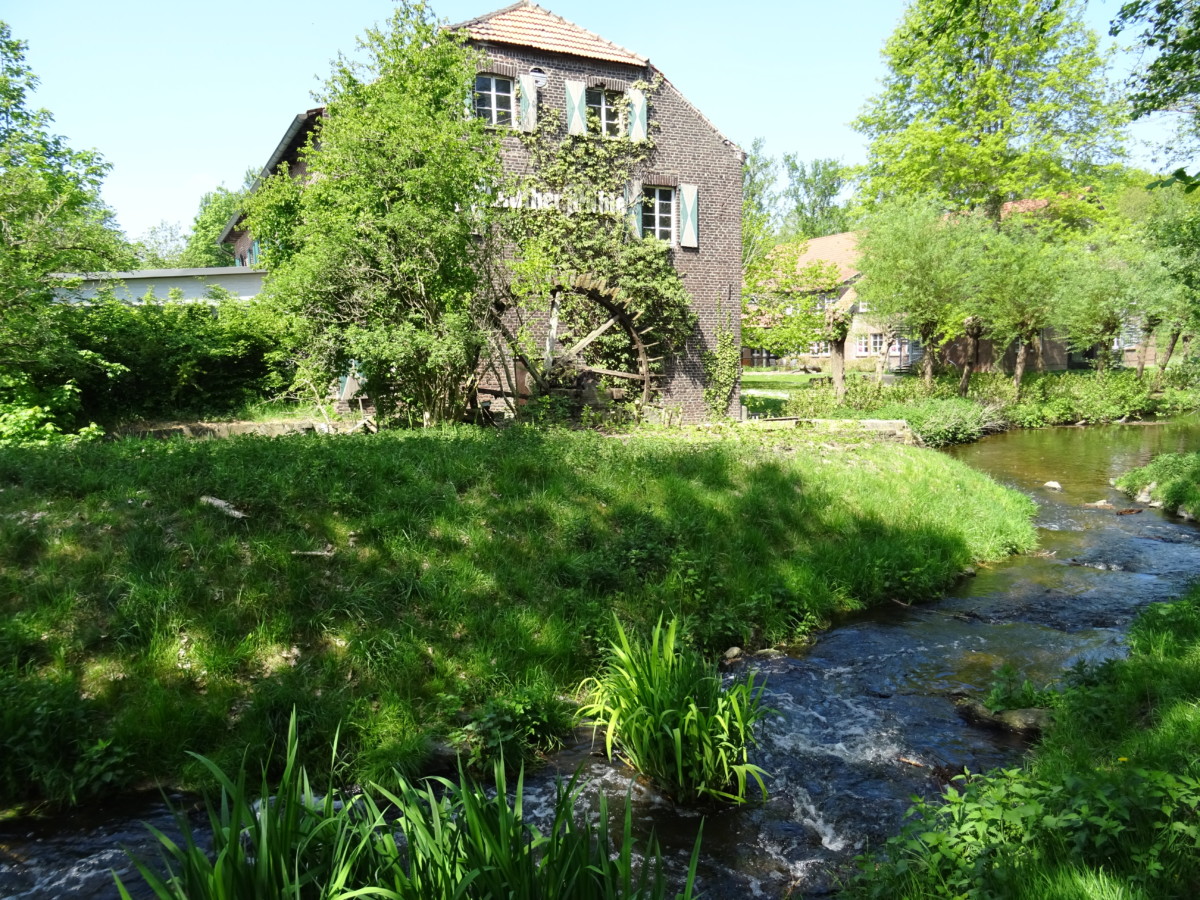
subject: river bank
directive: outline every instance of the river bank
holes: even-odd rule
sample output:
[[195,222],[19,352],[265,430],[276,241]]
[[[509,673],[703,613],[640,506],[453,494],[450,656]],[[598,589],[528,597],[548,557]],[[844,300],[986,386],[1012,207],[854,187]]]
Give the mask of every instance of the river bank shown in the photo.
[[[955,708],[956,697],[986,695],[998,667],[1006,663],[1042,685],[1079,661],[1097,662],[1125,655],[1124,633],[1135,615],[1148,604],[1177,597],[1200,568],[1198,530],[1149,508],[1136,515],[1116,515],[1130,504],[1108,482],[1159,453],[1193,445],[1199,436],[1195,424],[1010,432],[952,451],[960,460],[1035,498],[1041,551],[981,567],[936,603],[910,607],[888,602],[822,633],[809,648],[771,658],[749,655],[739,663],[767,676],[770,704],[782,714],[767,722],[754,761],[771,773],[769,801],[703,818],[702,811],[677,808],[622,767],[593,757],[590,731],[549,759],[550,767],[526,776],[527,815],[544,818],[553,805],[555,776],[584,767],[584,776],[619,809],[629,791],[634,799],[634,830],[643,841],[655,830],[676,873],[685,868],[702,821],[704,834],[700,879],[707,896],[824,897],[853,873],[853,858],[897,833],[913,795],[934,799],[956,772],[1007,768],[1019,763],[1027,746],[1010,735],[966,725]],[[113,835],[130,835],[137,823],[117,818],[81,831],[67,814],[44,824],[30,840],[28,823],[0,824],[0,880],[13,896],[31,899],[48,896],[37,884],[61,885],[60,895],[86,883],[102,884],[115,858]],[[1049,479],[1061,482],[1062,492],[1043,487]],[[1112,508],[1089,505],[1107,499]]]
[[0,806],[48,800],[73,804],[153,776],[181,785],[204,785],[207,772],[185,753],[203,753],[230,769],[250,746],[265,751],[298,709],[305,763],[321,762],[339,725],[348,782],[382,782],[426,768],[437,745],[448,741],[481,760],[503,750],[509,759],[550,749],[571,720],[566,697],[595,667],[612,633],[614,613],[633,627],[648,628],[661,614],[682,616],[692,640],[710,652],[798,643],[832,616],[882,603],[931,599],[971,564],[1033,546],[1029,500],[936,453],[861,441],[836,444],[740,430],[603,436],[586,432],[459,429],[366,436],[243,437],[214,442],[126,442],[0,452],[0,749]]

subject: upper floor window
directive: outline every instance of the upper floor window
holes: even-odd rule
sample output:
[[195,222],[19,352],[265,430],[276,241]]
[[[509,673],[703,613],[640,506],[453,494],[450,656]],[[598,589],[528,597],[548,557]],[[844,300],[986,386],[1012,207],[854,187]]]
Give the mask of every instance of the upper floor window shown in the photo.
[[474,97],[475,114],[489,124],[496,126],[513,126],[514,92],[513,79],[491,75],[481,74],[476,77]]
[[669,187],[645,187],[643,191],[642,206],[642,236],[652,236],[668,242],[673,241],[674,223],[675,191]]
[[622,132],[619,100],[623,96],[621,92],[596,88],[586,90],[586,103],[588,114],[588,131],[612,137],[619,137]]

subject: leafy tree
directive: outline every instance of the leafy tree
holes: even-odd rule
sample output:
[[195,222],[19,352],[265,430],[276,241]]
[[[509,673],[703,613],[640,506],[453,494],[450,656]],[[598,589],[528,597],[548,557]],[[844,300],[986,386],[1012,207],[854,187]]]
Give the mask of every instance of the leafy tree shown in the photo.
[[1048,239],[1051,232],[1019,215],[1006,221],[1002,227],[986,230],[983,251],[985,264],[976,267],[973,278],[971,306],[984,321],[987,335],[998,348],[1015,344],[1017,348],[1013,379],[1018,398],[1031,351],[1039,352],[1042,332],[1054,323],[1053,299],[1059,291],[1063,276],[1063,255],[1061,245]]
[[743,307],[742,344],[768,351],[781,357],[805,353],[811,344],[823,338],[825,326],[822,308],[838,289],[840,281],[837,265],[822,261],[801,262],[808,246],[804,239],[779,244],[756,271]]
[[138,269],[158,269],[178,267],[188,240],[183,233],[179,224],[163,220],[151,228],[138,240],[134,246]]
[[761,138],[755,138],[743,168],[742,259],[743,285],[754,284],[768,267],[767,259],[775,243],[775,213],[778,199],[774,188],[777,172],[777,162],[765,153],[765,141]]
[[1102,230],[1063,246],[1058,264],[1058,288],[1054,300],[1054,322],[1065,329],[1069,347],[1078,350],[1096,349],[1096,370],[1104,370],[1112,361],[1113,349],[1125,325],[1141,319],[1151,333],[1161,319],[1161,310],[1169,304],[1178,286],[1155,253],[1133,235],[1126,232]]
[[[1200,4],[1193,0],[1133,0],[1123,5],[1110,30],[1115,35],[1130,27],[1142,27],[1137,44],[1152,57],[1131,79],[1132,92],[1130,99],[1135,120],[1162,110],[1181,115],[1180,149],[1186,152],[1200,149]],[[1187,174],[1186,168],[1180,168],[1169,178],[1159,183],[1164,185],[1178,183],[1191,192],[1200,187],[1200,173]]]
[[34,402],[39,391],[57,398],[65,396],[61,388],[79,366],[87,364],[63,336],[55,321],[60,311],[53,302],[55,288],[64,284],[52,274],[132,268],[133,256],[110,211],[100,201],[99,188],[108,166],[96,151],[73,151],[62,137],[50,133],[51,113],[27,106],[38,81],[23,59],[27,44],[12,37],[9,27],[0,21],[0,247],[0,400],[17,396],[21,403]]
[[320,128],[320,143],[311,142],[303,153],[311,177],[303,184],[284,173],[269,176],[250,202],[248,227],[268,244],[268,294],[310,323],[307,375],[320,385],[343,373],[353,360],[382,417],[418,422],[450,420],[461,411],[486,338],[484,326],[488,304],[477,235],[487,234],[499,168],[498,139],[479,118],[463,115],[464,98],[475,74],[474,58],[458,33],[440,27],[423,2],[400,2],[385,28],[368,30],[359,43],[364,61],[337,60],[327,87],[327,113]]
[[901,200],[882,205],[867,218],[859,238],[861,280],[858,285],[859,295],[868,303],[873,317],[902,319],[909,333],[918,336],[925,351],[922,359],[923,375],[927,388],[932,386],[935,351],[947,340],[958,334],[969,311],[973,276],[982,228],[975,216],[947,217],[939,203],[929,197],[912,200]]
[[1118,150],[1121,115],[1105,79],[1105,63],[1097,48],[1099,39],[1079,21],[1079,0],[915,0],[884,48],[884,56],[890,70],[880,94],[871,100],[854,124],[870,141],[864,193],[871,203],[899,195],[934,194],[958,209],[982,208],[997,223],[1004,201],[1066,190],[1087,179],[1094,165],[1112,156]]
[[219,244],[218,239],[229,219],[243,208],[256,177],[256,172],[252,169],[247,172],[241,189],[231,190],[222,185],[203,195],[179,262],[182,267],[217,267],[235,265],[232,247],[227,244]]
[[1185,195],[1183,190],[1175,188],[1154,193],[1154,203],[1145,221],[1145,228],[1149,238],[1179,290],[1166,297],[1167,302],[1153,311],[1147,323],[1156,326],[1165,337],[1165,346],[1159,345],[1158,361],[1159,378],[1169,362],[1182,335],[1200,331],[1200,194],[1192,193]]
[[812,238],[840,233],[851,229],[851,218],[846,205],[837,201],[849,183],[847,167],[832,159],[816,159],[806,163],[793,154],[784,154],[783,164],[789,183],[782,193],[785,206],[783,229],[786,233],[795,237]]

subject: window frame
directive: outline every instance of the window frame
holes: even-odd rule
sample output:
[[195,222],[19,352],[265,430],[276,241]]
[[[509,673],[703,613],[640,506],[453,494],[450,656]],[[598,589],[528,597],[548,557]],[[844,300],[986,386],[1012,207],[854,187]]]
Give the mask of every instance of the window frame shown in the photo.
[[[676,242],[677,230],[676,226],[678,205],[677,188],[665,185],[643,185],[640,203],[640,223],[642,237],[652,236],[673,246]],[[663,207],[664,202],[667,206],[666,218],[668,222],[665,238],[662,233],[663,229],[662,220],[664,218]],[[651,220],[650,229],[647,228],[647,217]],[[648,209],[648,204],[652,204],[652,209]]]
[[[517,96],[516,79],[503,75],[485,72],[480,72],[476,76],[473,94],[473,110],[476,117],[482,119],[488,126],[498,128],[515,128],[517,124]],[[501,109],[497,103],[497,97],[508,97],[508,109]],[[508,86],[508,93],[496,91],[498,82],[505,82]],[[481,81],[489,82],[487,90],[480,90]],[[507,115],[507,121],[499,121],[502,115]],[[490,100],[488,104],[481,104],[481,99]]]
[[[584,91],[584,101],[587,129],[587,133],[609,138],[620,138],[624,133],[623,124],[625,116],[621,100],[626,94],[622,91],[598,87],[586,87]],[[595,96],[598,102],[592,103]]]

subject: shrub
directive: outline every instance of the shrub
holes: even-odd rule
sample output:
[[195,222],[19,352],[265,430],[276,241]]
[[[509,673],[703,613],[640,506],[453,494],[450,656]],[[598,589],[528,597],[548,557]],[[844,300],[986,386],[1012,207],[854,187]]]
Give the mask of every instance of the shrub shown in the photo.
[[[457,782],[436,777],[419,787],[401,777],[396,792],[375,789],[344,800],[334,791],[331,776],[322,795],[316,792],[305,768],[299,764],[295,718],[290,722],[282,780],[272,792],[263,768],[259,802],[249,795],[245,762],[232,777],[204,758],[219,784],[219,799],[206,802],[212,841],[211,855],[198,844],[194,826],[183,811],[176,816],[183,839],[177,843],[158,831],[166,877],[142,860],[135,859],[136,868],[157,897],[166,900],[256,900],[268,897],[313,897],[385,896],[398,900],[422,900],[435,897],[587,900],[616,897],[655,900],[669,896],[661,856],[653,837],[639,864],[635,863],[631,810],[627,802],[620,844],[613,847],[606,801],[601,794],[598,817],[577,815],[580,787],[577,776],[558,788],[548,831],[543,834],[523,817],[523,777],[510,798],[502,766],[495,769],[497,791],[487,791],[461,774]],[[687,882],[678,897],[691,898],[700,844],[697,838]],[[121,897],[130,898],[128,888],[118,879]]]
[[582,716],[594,718],[606,732],[606,750],[611,758],[615,746],[631,765],[680,801],[703,797],[739,803],[746,799],[748,782],[752,778],[766,797],[763,770],[747,761],[756,723],[770,711],[761,705],[765,682],[757,682],[752,673],[723,690],[718,669],[689,648],[677,646],[677,622],[673,619],[664,630],[661,620],[653,629],[649,643],[631,642],[618,622],[618,641],[611,645],[608,662],[601,677],[583,682],[588,698],[580,712]]
[[1164,509],[1174,514],[1181,511],[1200,517],[1200,453],[1170,453],[1157,456],[1144,466],[1131,470],[1117,480],[1116,486],[1132,496],[1153,485],[1152,499],[1162,502]]
[[521,686],[505,694],[488,699],[473,715],[470,722],[457,733],[456,738],[465,747],[471,768],[491,767],[501,759],[511,766],[536,759],[538,754],[557,749],[563,745],[562,737],[572,726],[572,713],[567,703],[553,695],[549,687]]
[[939,447],[974,441],[989,431],[1002,430],[1003,425],[996,415],[994,409],[965,399],[954,398],[950,399],[928,399],[903,406],[897,405],[886,406],[876,410],[875,415],[881,418],[905,419],[914,432],[926,446]]
[[228,300],[218,304],[177,302],[130,304],[111,299],[89,307],[72,307],[60,317],[67,337],[85,361],[76,372],[82,420],[110,423],[131,419],[229,413],[242,404],[283,388],[287,382],[286,362],[277,358],[281,336],[272,318],[257,305]]

